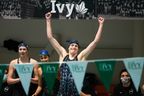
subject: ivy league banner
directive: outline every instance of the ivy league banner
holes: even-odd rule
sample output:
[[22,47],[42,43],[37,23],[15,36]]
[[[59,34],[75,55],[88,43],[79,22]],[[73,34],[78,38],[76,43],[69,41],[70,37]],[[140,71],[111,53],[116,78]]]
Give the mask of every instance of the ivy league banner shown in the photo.
[[144,64],[144,58],[127,58],[129,59],[125,59],[123,60],[126,68],[128,71],[131,77],[135,87],[138,92],[140,82],[141,80],[142,73]]
[[113,75],[116,62],[117,61],[96,61],[95,63],[100,76],[100,78],[104,85],[107,91],[109,90],[112,80]]
[[63,19],[95,19],[97,16],[97,0],[0,0],[0,17],[1,17],[5,19],[14,19],[31,18],[44,18],[44,14],[48,12],[50,12],[54,15],[53,16],[52,18]]
[[0,88],[1,90],[1,86],[4,78],[5,71],[8,66],[9,65],[1,64],[0,65]]
[[15,67],[17,72],[19,76],[23,87],[26,94],[27,95],[28,95],[29,89],[30,84],[31,80],[32,73],[34,64],[15,64]]
[[72,74],[72,76],[73,76],[76,87],[79,93],[81,92],[81,89],[82,87],[85,74],[88,62],[86,61],[74,61],[70,62],[67,62],[68,65]]
[[52,92],[52,90],[54,86],[55,81],[58,74],[59,63],[50,63],[52,64],[48,63],[49,64],[43,63],[45,64],[40,64],[40,65],[42,69],[43,75],[46,85],[47,89],[49,93],[50,96]]
[[[60,19],[96,19],[96,18],[99,14],[102,15],[106,15],[107,18],[112,18],[112,17],[116,18],[116,16],[119,20],[119,17],[128,17],[127,19],[131,17],[131,18],[135,17],[142,18],[144,17],[144,11],[143,13],[144,8],[144,4],[143,0],[136,0],[129,3],[127,0],[122,0],[124,1],[118,0],[0,0],[0,17],[1,17],[5,19],[14,19],[33,18],[44,18],[44,14],[48,12],[51,12],[53,17],[51,18]],[[133,6],[134,5],[136,6]]]

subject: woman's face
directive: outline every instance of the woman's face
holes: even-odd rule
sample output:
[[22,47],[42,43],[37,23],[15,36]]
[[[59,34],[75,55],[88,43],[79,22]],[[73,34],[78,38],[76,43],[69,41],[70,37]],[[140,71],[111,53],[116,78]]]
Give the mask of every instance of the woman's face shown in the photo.
[[79,46],[75,43],[71,43],[73,44],[70,44],[68,49],[69,51],[69,53],[73,54],[77,54],[79,49]]
[[128,73],[129,72],[122,72],[121,75],[121,77],[130,77]]
[[124,71],[124,72],[121,73],[121,81],[123,84],[124,85],[130,83],[130,77],[129,73]]
[[19,55],[22,57],[27,55],[28,53],[28,49],[26,47],[22,46],[18,48]]
[[46,55],[41,55],[40,57],[40,61],[43,62],[48,62],[49,61],[49,57]]

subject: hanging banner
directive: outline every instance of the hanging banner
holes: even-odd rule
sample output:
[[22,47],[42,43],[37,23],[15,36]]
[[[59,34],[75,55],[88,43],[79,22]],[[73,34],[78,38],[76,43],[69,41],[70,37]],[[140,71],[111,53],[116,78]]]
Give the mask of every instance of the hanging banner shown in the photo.
[[8,66],[9,65],[4,64],[0,64],[0,90],[3,82],[4,76],[6,69]]
[[54,86],[55,81],[58,74],[59,63],[55,63],[54,65],[54,63],[50,64],[49,62],[49,64],[43,63],[45,64],[40,64],[41,68],[42,68],[42,72],[44,79],[46,83],[46,88],[48,88],[48,92],[50,92],[47,94],[51,95],[52,91],[52,90]]
[[5,19],[15,19],[32,18],[44,18],[45,14],[45,13],[50,12],[53,14],[52,18],[65,19],[96,19],[97,15],[97,0],[63,0],[0,0],[0,16]]
[[81,62],[83,61],[74,61],[72,62],[67,62],[67,64],[69,67],[71,72],[74,79],[75,84],[77,89],[80,94],[81,90],[82,87],[85,74],[88,62],[86,61]]
[[96,61],[95,63],[100,76],[100,78],[106,89],[108,91],[110,87],[112,80],[113,75],[116,62],[117,61]]
[[144,63],[144,58],[127,58],[129,59],[124,59],[123,61],[125,66],[129,73],[131,77],[135,87],[137,91],[139,90],[139,86],[141,79],[143,69]]
[[15,67],[21,81],[23,87],[26,94],[27,95],[28,95],[30,83],[31,82],[31,78],[34,65],[35,64],[15,64]]
[[[96,19],[96,18],[99,14],[102,15],[106,15],[106,18],[110,18],[111,19],[112,17],[117,18],[128,17],[127,19],[135,17],[141,18],[144,17],[143,10],[144,9],[143,7],[144,5],[143,0],[141,0],[133,2],[131,3],[139,7],[130,6],[129,2],[125,1],[121,2],[121,0],[112,1],[110,0],[0,0],[0,17],[4,18],[5,19],[13,19],[38,18],[44,18],[45,14],[45,13],[50,12],[53,14],[52,18],[61,19]],[[128,10],[125,10],[126,9]]]

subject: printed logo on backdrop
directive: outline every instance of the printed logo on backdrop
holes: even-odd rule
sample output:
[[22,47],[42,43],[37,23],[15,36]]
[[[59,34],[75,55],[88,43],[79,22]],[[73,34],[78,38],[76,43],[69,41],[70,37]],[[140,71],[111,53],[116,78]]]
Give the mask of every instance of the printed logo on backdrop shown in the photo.
[[43,63],[45,64],[40,64],[40,66],[41,66],[44,79],[45,83],[46,83],[46,87],[49,95],[51,95],[52,91],[52,90],[54,86],[55,81],[58,74],[59,63],[54,63],[56,64],[51,63],[53,64],[47,63],[49,64]]
[[19,76],[23,87],[26,94],[28,95],[30,83],[31,82],[31,78],[34,65],[35,64],[15,64],[15,67],[17,72]]
[[59,15],[59,19],[96,19],[97,15],[97,1],[93,0],[67,0],[69,1],[65,0],[66,1],[62,0],[51,0],[52,4],[52,8],[51,13],[57,13]]
[[75,61],[71,62],[67,62],[67,64],[69,67],[71,72],[74,79],[75,84],[77,89],[80,94],[81,90],[83,83],[84,77],[86,70],[88,62],[86,61],[82,62],[78,61]]
[[[50,10],[53,14],[52,18],[65,19],[96,19],[99,13],[101,15],[106,15],[107,18],[110,18],[114,16],[114,18],[118,18],[129,17],[136,17],[140,18],[144,17],[143,11],[144,7],[143,9],[144,3],[143,5],[143,0],[141,0],[131,3],[135,5],[135,6],[139,6],[138,8],[133,6],[129,6],[129,2],[126,1],[128,0],[124,0],[122,3],[121,0],[116,0],[117,2],[108,2],[108,0],[0,0],[0,17],[4,18],[5,19],[12,19],[39,18],[44,18],[45,13],[50,12]],[[126,8],[122,5],[127,6],[127,10],[124,9]],[[130,13],[133,11],[134,11],[132,14]],[[124,11],[119,11],[122,10]],[[141,3],[141,7],[140,5]]]
[[68,0],[70,1],[64,0],[66,1],[62,0],[28,0],[27,1],[21,0],[23,1],[15,0],[1,0],[0,2],[1,6],[0,15],[5,19],[14,19],[31,18],[35,18],[33,17],[40,18],[44,18],[44,14],[51,11],[51,14],[52,12],[54,18],[65,19],[94,19],[98,16],[96,15],[95,14],[96,10],[97,10],[95,6],[96,6],[97,3],[94,3],[94,0],[89,0],[91,1],[85,0]]
[[70,17],[71,16],[73,11],[74,11],[75,8],[76,10],[76,12],[80,15],[84,15],[87,11],[88,10],[85,6],[85,2],[82,1],[80,4],[75,4],[71,3],[63,4],[57,3],[56,5],[56,0],[51,0],[52,6],[51,14],[52,13],[56,13],[56,11],[55,6],[57,8],[59,13],[63,13],[64,10],[67,10],[66,14],[67,13],[65,17]]
[[129,59],[124,59],[124,64],[129,73],[131,77],[135,87],[138,92],[140,82],[141,80],[142,73],[144,64],[144,58],[127,58]]
[[113,75],[116,62],[117,61],[96,61],[95,63],[99,73],[101,81],[102,81],[107,91],[109,90],[112,80]]

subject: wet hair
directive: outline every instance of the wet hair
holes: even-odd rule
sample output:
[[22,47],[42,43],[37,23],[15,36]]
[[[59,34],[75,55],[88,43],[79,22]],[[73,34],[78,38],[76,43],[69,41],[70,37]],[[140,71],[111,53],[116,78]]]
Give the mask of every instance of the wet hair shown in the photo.
[[79,48],[80,46],[80,45],[78,41],[79,40],[71,39],[70,40],[66,40],[66,41],[69,45],[67,46],[70,46],[70,44],[74,43],[78,45]]
[[42,51],[41,49],[39,53],[41,57],[41,55],[45,55],[49,57],[50,57],[49,52],[47,50],[43,49]]
[[26,43],[22,42],[18,45],[18,49],[20,47],[26,47],[28,50],[28,45]]

